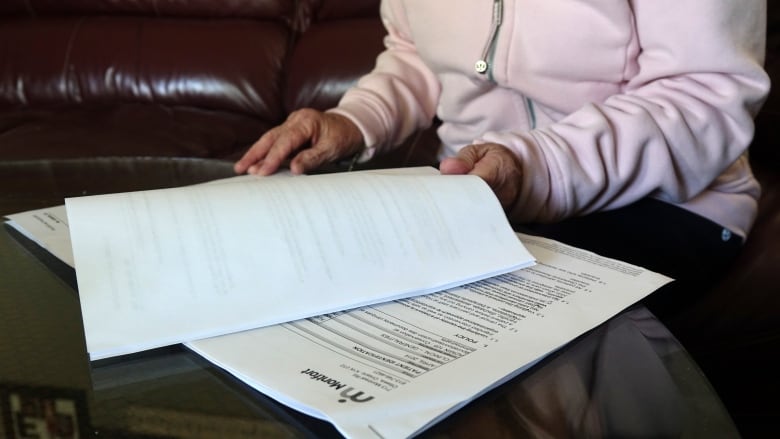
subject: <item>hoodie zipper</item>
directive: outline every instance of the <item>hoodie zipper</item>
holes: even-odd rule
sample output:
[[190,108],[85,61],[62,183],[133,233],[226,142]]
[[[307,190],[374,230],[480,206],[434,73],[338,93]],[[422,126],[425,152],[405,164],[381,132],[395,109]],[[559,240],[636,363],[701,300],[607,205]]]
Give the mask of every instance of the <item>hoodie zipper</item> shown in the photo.
[[[493,0],[493,10],[492,19],[489,37],[483,50],[481,58],[475,64],[475,71],[480,74],[487,75],[488,80],[495,82],[493,74],[493,63],[495,55],[496,45],[499,30],[503,21],[503,0]],[[537,124],[535,107],[533,102],[529,97],[524,97],[524,99],[531,129],[535,129]]]
[[491,25],[489,37],[483,50],[481,58],[475,63],[475,69],[478,74],[487,74],[489,79],[493,81],[493,74],[492,65],[495,52],[495,47],[498,35],[503,19],[503,0],[493,0],[493,9]]

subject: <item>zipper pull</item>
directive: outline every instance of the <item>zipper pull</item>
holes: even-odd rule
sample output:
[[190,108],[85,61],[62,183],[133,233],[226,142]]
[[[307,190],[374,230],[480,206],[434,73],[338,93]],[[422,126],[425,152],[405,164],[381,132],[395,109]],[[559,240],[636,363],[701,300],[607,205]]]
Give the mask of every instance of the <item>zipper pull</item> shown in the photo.
[[486,60],[482,59],[479,60],[475,62],[475,71],[480,74],[484,74],[487,72],[488,68],[488,64]]

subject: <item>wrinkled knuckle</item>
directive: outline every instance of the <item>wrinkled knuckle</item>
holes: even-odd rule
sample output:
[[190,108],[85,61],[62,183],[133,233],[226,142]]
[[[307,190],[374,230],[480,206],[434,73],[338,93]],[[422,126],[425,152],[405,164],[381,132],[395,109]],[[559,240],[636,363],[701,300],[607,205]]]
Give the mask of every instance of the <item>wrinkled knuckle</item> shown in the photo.
[[298,121],[307,121],[312,120],[316,118],[318,113],[317,111],[309,108],[302,108],[304,109],[299,109],[295,111],[290,115]]

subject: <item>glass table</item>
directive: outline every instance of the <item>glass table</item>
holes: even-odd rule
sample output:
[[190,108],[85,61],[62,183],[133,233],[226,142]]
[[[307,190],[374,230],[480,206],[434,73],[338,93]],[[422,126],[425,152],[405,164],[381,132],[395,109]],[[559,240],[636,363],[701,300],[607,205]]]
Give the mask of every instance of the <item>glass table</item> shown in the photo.
[[[296,412],[249,387],[180,345],[115,359],[92,362],[87,357],[74,271],[6,226],[0,230],[0,437],[213,438],[341,437],[332,425]],[[687,352],[660,322],[641,305],[636,305],[568,344],[516,378],[487,393],[421,435],[434,438],[509,437],[738,437],[738,432],[720,400]],[[233,175],[231,163],[210,160],[154,158],[112,158],[87,160],[0,162],[0,215],[62,204],[65,197],[79,195],[168,187],[201,182]]]

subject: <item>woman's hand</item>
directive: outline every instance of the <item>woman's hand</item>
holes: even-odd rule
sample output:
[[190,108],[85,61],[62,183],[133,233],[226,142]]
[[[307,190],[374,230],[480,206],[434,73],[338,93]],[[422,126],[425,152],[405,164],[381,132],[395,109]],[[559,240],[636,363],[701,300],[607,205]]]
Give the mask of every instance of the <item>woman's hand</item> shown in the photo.
[[468,145],[458,152],[456,157],[446,158],[440,162],[440,170],[442,174],[467,174],[479,176],[487,182],[498,198],[503,208],[507,210],[513,206],[519,197],[522,179],[522,171],[519,159],[515,154],[503,145],[492,143]]
[[284,123],[266,132],[243,156],[234,166],[235,172],[240,174],[245,172],[258,175],[269,175],[277,171],[284,160],[291,156],[290,169],[293,174],[301,174],[321,166],[326,163],[333,162],[347,156],[358,153],[363,148],[363,137],[357,126],[345,117],[337,114],[321,112],[313,109],[303,109],[292,112]]

